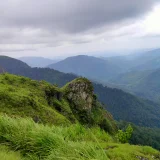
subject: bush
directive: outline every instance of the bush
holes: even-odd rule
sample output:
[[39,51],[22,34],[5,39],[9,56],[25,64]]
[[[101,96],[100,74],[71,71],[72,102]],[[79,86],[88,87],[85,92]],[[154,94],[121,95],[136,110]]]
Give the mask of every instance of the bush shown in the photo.
[[123,143],[127,143],[130,139],[132,135],[133,131],[133,129],[131,125],[128,125],[128,126],[125,131],[119,130],[118,131],[118,132],[116,136],[119,141],[119,142]]

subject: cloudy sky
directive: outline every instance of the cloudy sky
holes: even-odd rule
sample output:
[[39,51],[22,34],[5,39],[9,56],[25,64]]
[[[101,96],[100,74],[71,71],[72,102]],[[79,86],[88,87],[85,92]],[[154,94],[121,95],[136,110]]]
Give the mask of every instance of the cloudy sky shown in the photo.
[[132,50],[160,47],[160,1],[158,0],[4,0],[0,2],[0,54],[16,57],[27,56],[34,56],[53,57],[66,56],[89,53],[87,54],[102,52],[116,52],[123,51],[128,52]]

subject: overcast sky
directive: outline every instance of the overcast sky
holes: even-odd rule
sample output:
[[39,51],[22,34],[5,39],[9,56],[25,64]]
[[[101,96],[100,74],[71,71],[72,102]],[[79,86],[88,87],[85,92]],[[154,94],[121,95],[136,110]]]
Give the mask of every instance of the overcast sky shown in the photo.
[[111,52],[127,51],[139,49],[154,48],[160,47],[160,0],[2,0],[0,3],[0,54],[14,57],[29,56],[39,56],[48,57],[69,56],[78,54],[82,54],[95,52],[97,53],[102,51]]

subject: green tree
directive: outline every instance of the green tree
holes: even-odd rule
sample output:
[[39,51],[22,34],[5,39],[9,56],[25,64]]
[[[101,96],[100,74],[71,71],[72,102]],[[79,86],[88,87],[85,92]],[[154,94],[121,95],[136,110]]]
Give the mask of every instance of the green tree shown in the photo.
[[119,130],[118,131],[118,132],[116,136],[118,140],[122,143],[127,143],[131,137],[133,132],[133,129],[131,125],[129,124],[125,131]]

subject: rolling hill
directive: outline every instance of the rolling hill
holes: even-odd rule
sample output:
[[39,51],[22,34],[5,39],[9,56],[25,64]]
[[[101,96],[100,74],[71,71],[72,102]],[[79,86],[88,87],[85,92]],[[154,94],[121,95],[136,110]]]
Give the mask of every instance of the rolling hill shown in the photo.
[[138,71],[130,72],[129,72],[125,74],[121,75],[118,77],[110,81],[113,85],[117,86],[122,89],[126,90],[138,96],[160,103],[160,89],[159,91],[160,85],[160,80],[159,82],[160,76],[160,69],[156,69],[158,70],[150,70],[142,71],[136,72]]
[[112,57],[102,58],[98,58],[94,57],[81,55],[67,58],[57,63],[52,64],[47,67],[58,70],[65,73],[73,73],[80,76],[84,76],[92,80],[94,80],[102,83],[106,83],[112,79],[116,79],[119,75],[127,73],[133,71],[141,71],[152,70],[160,68],[160,49],[155,49],[149,51],[131,55]]
[[63,87],[59,88],[44,81],[39,82],[25,77],[12,75],[10,74],[4,73],[0,75],[0,159],[7,160],[37,160],[35,159],[43,160],[64,159],[69,160],[80,159],[87,160],[91,159],[98,160],[114,160],[115,158],[135,160],[135,157],[139,157],[142,159],[151,159],[158,160],[160,156],[159,151],[147,146],[139,146],[121,143],[119,141],[124,137],[126,143],[132,134],[132,127],[128,126],[126,130],[117,132],[117,128],[113,119],[110,113],[104,110],[101,104],[97,101],[96,97],[93,93],[93,87],[90,81],[84,78],[78,78],[70,82]]
[[[7,73],[2,73],[0,76],[0,158],[8,160],[36,159],[40,159],[52,160],[50,159],[65,158],[72,159],[73,156],[79,159],[88,159],[103,160],[105,159],[112,160],[116,157],[126,160],[130,159],[135,160],[135,156],[144,159],[153,159],[158,160],[160,156],[159,152],[149,147],[136,146],[127,144],[120,144],[117,140],[118,137],[113,134],[117,130],[111,114],[104,110],[103,106],[98,102],[96,97],[93,93],[93,87],[90,81],[84,78],[78,78],[68,83],[61,88],[59,88],[44,81],[36,81],[25,77],[12,75]],[[98,97],[103,96],[110,98],[115,97],[115,99],[108,101],[112,106],[114,102],[119,103],[122,102],[116,98],[118,91],[124,100],[130,98],[121,91],[112,89],[105,87],[99,84],[94,84],[95,91],[99,93]],[[144,140],[139,141],[140,136],[138,131],[135,136],[132,138],[132,143],[139,144],[147,144],[142,141]],[[154,136],[152,140],[157,140],[156,134],[157,134],[156,130],[151,129]],[[146,143],[158,149],[158,146],[154,146],[155,142],[153,143]],[[32,68],[26,69],[26,72],[30,72]],[[62,75],[65,74],[54,70],[52,71],[57,72]],[[110,134],[106,133],[105,131],[109,132]],[[130,101],[134,106],[135,104]],[[111,107],[107,106],[105,107],[109,108]],[[133,97],[130,95],[132,100]]]
[[103,59],[89,56],[79,55],[80,56],[70,57],[68,58],[59,62],[48,66],[50,68],[58,70],[65,73],[73,73],[82,76],[86,77],[93,80],[105,81],[118,74],[122,72],[121,71],[118,66],[112,64],[110,61],[104,60]]
[[160,49],[154,49],[156,50],[152,50],[139,55],[134,61],[135,61],[135,65],[137,62],[137,65],[135,67],[131,68],[131,70],[136,71],[140,71],[151,70],[160,69]]
[[[94,87],[95,95],[96,93],[98,95],[98,99],[105,104],[106,109],[110,112],[111,112],[115,119],[120,120],[124,120],[132,122],[138,125],[152,127],[160,127],[160,119],[159,117],[160,105],[157,104],[137,97],[122,91],[123,90],[109,88],[97,83],[93,83]],[[21,70],[12,72],[14,74],[22,75],[31,78],[35,80],[45,80],[53,84],[57,84],[60,86],[62,86],[74,79],[78,77],[77,76],[70,74],[65,74],[61,72],[53,70],[53,69],[30,68],[26,69],[25,67],[22,71],[21,67]]]
[[21,68],[25,69],[29,69],[30,67],[25,63],[21,61],[14,58],[9,57],[5,56],[1,56],[0,54],[0,67],[4,69],[9,72],[13,72],[17,70],[20,70]]
[[[82,124],[93,125],[98,125],[103,128],[107,130],[107,126],[111,127],[112,119],[110,114],[105,111],[95,97],[93,93],[93,89],[92,85],[90,81],[84,78],[79,78],[74,80],[67,84],[63,88],[59,88],[48,83],[43,81],[38,82],[28,78],[7,74],[0,74],[0,113],[6,114],[12,116],[31,117],[35,121],[41,123],[45,123],[58,125],[63,124],[63,125],[78,122]],[[113,128],[108,128],[108,132],[112,132]],[[97,117],[97,119],[93,117]]]

